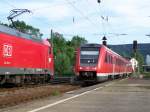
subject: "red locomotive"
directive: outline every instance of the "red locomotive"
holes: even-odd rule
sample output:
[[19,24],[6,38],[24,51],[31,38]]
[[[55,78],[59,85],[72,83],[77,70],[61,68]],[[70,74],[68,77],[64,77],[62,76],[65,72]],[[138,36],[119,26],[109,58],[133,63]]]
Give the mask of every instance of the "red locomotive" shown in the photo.
[[16,83],[35,82],[44,82],[49,80],[54,75],[54,71],[52,47],[50,43],[46,40],[42,40],[41,38],[37,38],[25,33],[19,32],[18,30],[14,29],[4,26],[0,25],[0,84],[2,84],[6,82]]
[[118,77],[122,77],[127,75],[133,72],[132,67],[132,66],[129,60],[126,59],[122,57],[118,54],[106,47],[106,46],[98,44],[86,44],[84,45],[83,45],[79,48],[78,49],[76,55],[75,71],[76,77],[77,80],[86,81],[84,82],[89,81],[87,82],[91,81],[93,82],[102,81],[106,80],[110,78],[113,79]]

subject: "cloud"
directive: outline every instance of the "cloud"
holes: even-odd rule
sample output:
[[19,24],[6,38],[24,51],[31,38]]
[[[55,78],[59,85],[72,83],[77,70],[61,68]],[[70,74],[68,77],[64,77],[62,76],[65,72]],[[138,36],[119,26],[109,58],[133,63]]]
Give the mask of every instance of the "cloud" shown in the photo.
[[[116,44],[123,43],[132,43],[132,39],[136,39],[141,42],[148,42],[148,39],[143,39],[144,35],[149,33],[150,20],[149,15],[150,5],[150,1],[148,0],[103,0],[100,5],[98,4],[96,0],[67,0],[73,4],[74,5],[72,5],[65,0],[28,0],[24,1],[16,0],[3,0],[0,4],[1,9],[0,12],[1,18],[0,16],[0,21],[5,22],[7,21],[7,19],[3,19],[9,15],[9,11],[15,7],[18,8],[27,8],[33,11],[33,13],[31,14],[25,14],[21,16],[18,17],[18,19],[26,21],[29,24],[39,28],[45,35],[45,37],[48,36],[51,28],[61,33],[68,34],[79,34],[82,36],[86,37],[86,39],[90,42],[99,42],[102,40],[98,37],[104,36],[102,35],[93,35],[93,34],[114,33],[128,33],[128,35],[124,36],[107,35],[109,39],[110,37],[110,43]],[[102,21],[101,16],[108,16],[109,19],[108,22],[104,21]],[[75,18],[75,20],[73,23],[73,18]],[[66,38],[70,38],[73,36],[70,36]]]
[[37,16],[37,18],[42,17],[51,21],[58,21],[66,17],[70,14],[69,8],[64,4],[58,4],[51,2],[53,3],[49,2],[36,1],[32,2],[34,1],[30,2],[18,2],[15,6],[18,8],[26,8],[31,10],[32,12],[31,18],[32,16],[32,18],[36,18]]

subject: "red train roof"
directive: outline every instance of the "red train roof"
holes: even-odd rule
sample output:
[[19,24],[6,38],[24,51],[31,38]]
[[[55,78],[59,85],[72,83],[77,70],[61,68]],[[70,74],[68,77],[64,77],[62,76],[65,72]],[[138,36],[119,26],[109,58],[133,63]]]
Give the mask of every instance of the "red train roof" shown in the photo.
[[26,33],[20,32],[19,30],[15,29],[2,25],[0,25],[0,32],[4,33],[15,36],[20,38],[24,38],[29,39],[35,41],[42,42],[42,39],[34,35],[33,35]]

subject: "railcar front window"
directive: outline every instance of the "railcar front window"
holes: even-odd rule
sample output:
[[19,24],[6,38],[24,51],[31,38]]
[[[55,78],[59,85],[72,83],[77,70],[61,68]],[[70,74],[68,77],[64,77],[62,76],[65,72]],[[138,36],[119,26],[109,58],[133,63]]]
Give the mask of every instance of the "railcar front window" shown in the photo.
[[98,55],[99,53],[99,51],[81,51],[81,55]]
[[101,49],[98,47],[81,47],[80,56],[80,62],[81,66],[96,66],[98,62],[98,58],[100,54],[99,50]]

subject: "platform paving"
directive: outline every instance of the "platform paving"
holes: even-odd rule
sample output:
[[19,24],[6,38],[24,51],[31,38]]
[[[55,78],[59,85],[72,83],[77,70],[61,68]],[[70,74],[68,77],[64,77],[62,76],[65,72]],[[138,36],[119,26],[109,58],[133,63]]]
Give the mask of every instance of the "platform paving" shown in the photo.
[[47,98],[39,100],[24,104],[21,104],[17,106],[4,109],[1,109],[0,111],[7,112],[150,112],[150,80],[140,79],[132,79],[128,78],[130,79],[126,79],[108,82],[103,83],[89,87],[84,88],[66,93],[60,96],[52,97]]

